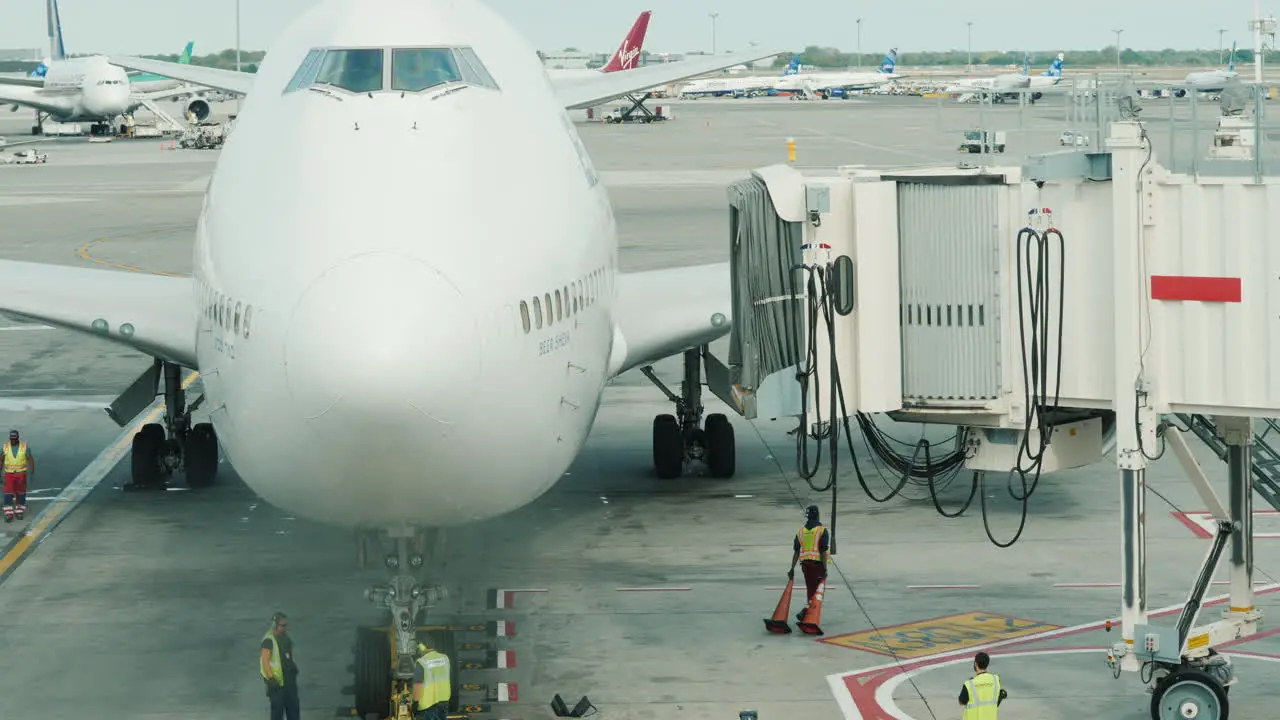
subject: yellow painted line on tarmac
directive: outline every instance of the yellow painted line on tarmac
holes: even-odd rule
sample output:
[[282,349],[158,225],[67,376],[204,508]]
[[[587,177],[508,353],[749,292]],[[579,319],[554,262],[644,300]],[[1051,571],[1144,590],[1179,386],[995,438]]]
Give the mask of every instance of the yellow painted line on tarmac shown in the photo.
[[917,658],[1061,628],[1061,626],[987,612],[969,612],[865,631],[823,638],[821,642],[877,654],[901,658]]
[[117,269],[134,272],[172,277],[186,277],[185,275],[160,271],[152,271],[130,265],[113,262],[96,257],[89,252],[90,248],[97,244],[106,242],[106,238],[98,238],[85,243],[76,250],[77,256],[86,261]]
[[[0,583],[4,580],[42,539],[89,495],[131,448],[132,438],[142,426],[157,420],[166,407],[161,398],[122,431],[121,435],[82,470],[76,478],[33,520],[32,525],[0,558]],[[199,372],[192,372],[183,382],[182,386],[185,390],[198,378]]]

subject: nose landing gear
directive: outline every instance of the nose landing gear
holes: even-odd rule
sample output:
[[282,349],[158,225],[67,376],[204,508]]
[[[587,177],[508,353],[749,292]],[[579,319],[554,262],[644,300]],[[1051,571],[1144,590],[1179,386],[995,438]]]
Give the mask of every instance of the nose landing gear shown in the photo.
[[[411,718],[414,671],[420,641],[445,654],[450,660],[450,675],[453,686],[450,709],[455,710],[458,703],[457,661],[451,631],[422,627],[418,621],[428,608],[446,599],[447,593],[443,586],[427,584],[421,580],[427,565],[438,565],[443,545],[443,530],[398,529],[385,533],[394,543],[394,550],[384,556],[384,565],[394,573],[389,583],[368,588],[365,597],[388,614],[389,622],[387,626],[358,628],[355,651],[355,703],[357,713],[361,718],[372,712],[379,718]],[[358,554],[362,562],[366,555],[365,542],[374,538],[362,538]]]

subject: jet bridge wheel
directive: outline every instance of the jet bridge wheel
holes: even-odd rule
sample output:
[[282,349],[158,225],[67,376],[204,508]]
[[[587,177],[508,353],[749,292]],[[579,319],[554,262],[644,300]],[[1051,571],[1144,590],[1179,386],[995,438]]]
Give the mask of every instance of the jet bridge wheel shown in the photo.
[[1229,704],[1225,687],[1209,674],[1199,670],[1181,667],[1159,681],[1153,691],[1151,705],[1152,720],[1227,720],[1229,713]]
[[705,424],[706,460],[712,475],[718,478],[727,478],[732,477],[735,471],[735,464],[736,454],[734,429],[724,414],[717,413],[706,416]]
[[392,664],[390,639],[385,631],[373,628],[362,628],[357,630],[354,664],[354,683],[356,714],[362,718],[371,713],[381,719],[391,715]]

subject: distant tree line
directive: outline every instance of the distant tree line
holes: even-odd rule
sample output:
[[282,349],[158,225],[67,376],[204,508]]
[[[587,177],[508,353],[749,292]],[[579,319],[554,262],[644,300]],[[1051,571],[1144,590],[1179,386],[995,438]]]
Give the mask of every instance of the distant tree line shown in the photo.
[[[1221,54],[1215,49],[1186,50],[1168,49],[1155,51],[1121,50],[1120,57],[1121,66],[1163,66],[1214,67],[1224,63],[1231,50],[1227,47]],[[1073,67],[1113,67],[1116,61],[1115,45],[1095,50],[1031,50],[1033,67],[1046,68],[1058,52],[1065,52],[1068,71]],[[793,55],[798,55],[802,64],[823,68],[845,68],[859,66],[859,55],[827,47],[807,46],[802,52],[782,54],[774,63],[779,65],[786,64]],[[966,50],[932,51],[899,50],[898,64],[902,66],[964,66],[970,58]],[[1021,66],[1025,50],[1004,51],[975,51],[972,56],[975,65],[1002,66]],[[227,49],[213,54],[193,56],[191,64],[222,69],[235,69],[235,49]],[[255,73],[266,52],[262,51],[241,50],[241,70]],[[29,72],[39,63],[28,61],[0,61],[0,73]],[[861,55],[861,67],[876,68],[887,52],[887,48]],[[1237,64],[1253,63],[1253,49],[1238,48],[1235,57]],[[177,60],[178,54],[145,55],[144,57],[172,62]],[[642,54],[647,58],[651,55],[647,51]],[[703,53],[691,52],[686,55],[697,55]],[[574,47],[565,51],[577,51]]]

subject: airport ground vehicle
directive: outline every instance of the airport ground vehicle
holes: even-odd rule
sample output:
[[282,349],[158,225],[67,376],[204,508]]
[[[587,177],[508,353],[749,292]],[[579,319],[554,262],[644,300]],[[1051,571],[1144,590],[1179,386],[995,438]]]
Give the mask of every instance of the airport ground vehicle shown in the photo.
[[964,142],[960,145],[959,150],[971,153],[990,152],[1002,153],[1005,151],[1006,135],[1004,131],[992,131],[972,129],[964,132]]

